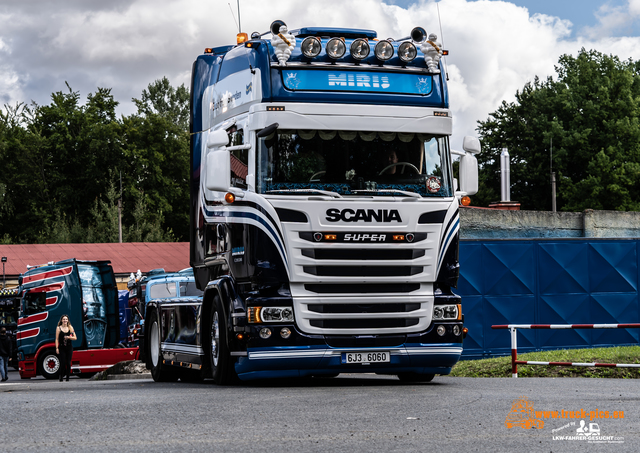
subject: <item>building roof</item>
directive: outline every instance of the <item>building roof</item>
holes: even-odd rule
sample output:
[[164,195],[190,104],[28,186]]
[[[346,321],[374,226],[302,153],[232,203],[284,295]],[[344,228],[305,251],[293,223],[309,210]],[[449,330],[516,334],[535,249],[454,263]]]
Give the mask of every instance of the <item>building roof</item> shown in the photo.
[[152,269],[163,268],[168,272],[175,272],[189,267],[189,242],[154,243],[150,242],[133,243],[53,244],[28,244],[0,245],[0,256],[8,258],[5,263],[5,273],[7,277],[18,275],[27,271],[27,265],[33,266],[73,258],[81,260],[109,260],[116,274],[127,274],[139,270],[144,274]]

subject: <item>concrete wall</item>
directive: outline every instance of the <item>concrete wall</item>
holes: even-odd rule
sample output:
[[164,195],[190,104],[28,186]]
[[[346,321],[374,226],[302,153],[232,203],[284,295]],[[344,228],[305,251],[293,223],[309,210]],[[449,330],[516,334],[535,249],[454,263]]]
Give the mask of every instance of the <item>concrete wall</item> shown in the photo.
[[640,212],[597,211],[589,210],[579,213],[567,212],[525,211],[469,208],[461,207],[460,212],[461,225],[460,231],[461,239],[498,239],[523,238],[640,238]]

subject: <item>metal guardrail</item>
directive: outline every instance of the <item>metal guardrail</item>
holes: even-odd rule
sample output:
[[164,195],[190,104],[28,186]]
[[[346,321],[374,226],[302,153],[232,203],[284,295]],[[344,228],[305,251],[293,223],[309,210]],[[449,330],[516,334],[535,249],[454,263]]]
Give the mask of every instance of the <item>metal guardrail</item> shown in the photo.
[[629,323],[625,324],[519,324],[497,325],[491,325],[492,329],[509,329],[511,332],[511,350],[512,378],[518,378],[517,365],[525,365],[570,366],[584,367],[600,367],[623,368],[640,368],[640,364],[622,364],[600,363],[549,362],[533,361],[527,361],[517,360],[517,329],[615,329],[619,329],[640,328],[640,323]]

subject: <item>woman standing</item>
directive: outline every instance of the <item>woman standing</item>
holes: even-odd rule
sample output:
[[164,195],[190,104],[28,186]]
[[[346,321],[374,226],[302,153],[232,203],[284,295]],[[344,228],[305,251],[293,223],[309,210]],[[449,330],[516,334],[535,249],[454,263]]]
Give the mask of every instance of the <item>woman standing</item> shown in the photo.
[[71,362],[73,349],[72,345],[72,341],[77,339],[76,335],[67,315],[62,315],[58,324],[56,331],[55,343],[56,345],[56,352],[59,358],[61,366],[59,376],[59,381],[63,381],[63,376],[66,372],[66,381],[69,381],[69,377],[71,370]]

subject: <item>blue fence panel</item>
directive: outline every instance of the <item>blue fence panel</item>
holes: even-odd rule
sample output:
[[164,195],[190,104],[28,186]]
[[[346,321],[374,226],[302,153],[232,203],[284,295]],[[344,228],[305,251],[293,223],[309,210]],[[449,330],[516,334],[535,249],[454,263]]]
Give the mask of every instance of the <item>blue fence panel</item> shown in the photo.
[[[464,342],[463,358],[477,358],[510,354],[510,337],[507,331],[490,329],[493,324],[559,324],[640,323],[640,308],[638,295],[640,244],[639,239],[544,239],[462,240],[460,244],[460,279],[457,291],[462,297],[465,325],[470,330]],[[556,349],[640,344],[640,331],[636,329],[601,330],[520,330],[518,334],[518,351],[523,352]]]

